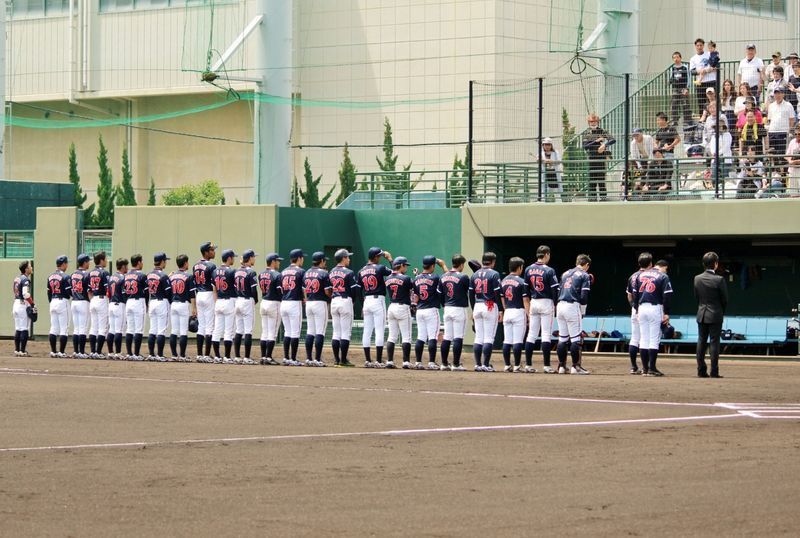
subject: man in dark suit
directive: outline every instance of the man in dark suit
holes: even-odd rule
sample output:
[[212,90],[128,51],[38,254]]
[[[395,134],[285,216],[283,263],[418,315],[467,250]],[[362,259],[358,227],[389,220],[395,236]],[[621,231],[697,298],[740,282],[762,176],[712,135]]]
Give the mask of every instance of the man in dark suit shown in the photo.
[[720,347],[720,338],[725,310],[728,302],[727,286],[724,278],[715,272],[718,267],[719,257],[715,252],[708,252],[703,257],[704,272],[696,276],[694,280],[694,294],[698,301],[697,321],[698,325],[698,339],[696,353],[698,376],[704,378],[709,377],[705,361],[705,355],[708,345],[707,341],[710,336],[710,355],[711,363],[710,378],[721,378],[718,366]]

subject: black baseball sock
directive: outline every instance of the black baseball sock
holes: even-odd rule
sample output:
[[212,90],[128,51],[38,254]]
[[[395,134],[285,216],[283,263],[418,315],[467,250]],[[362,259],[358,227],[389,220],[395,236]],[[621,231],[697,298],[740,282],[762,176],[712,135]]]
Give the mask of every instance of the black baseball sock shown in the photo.
[[315,356],[314,360],[321,361],[322,354],[324,342],[324,334],[315,335],[314,340],[315,352]]
[[451,344],[451,340],[442,340],[441,349],[442,364],[448,365],[449,355]]
[[252,346],[252,336],[251,334],[247,334],[245,335],[244,336],[244,357],[246,358],[250,358],[251,354]]
[[395,343],[390,341],[389,340],[386,344],[386,350],[387,360],[391,362],[395,361],[394,360]]
[[22,330],[20,336],[20,351],[24,353],[26,352],[27,344],[29,337],[29,331],[27,330]]
[[299,347],[299,337],[296,337],[291,339],[291,358],[296,361],[298,349]]
[[483,366],[490,366],[491,357],[493,349],[493,344],[484,344],[482,348],[483,356]]
[[260,342],[261,357],[263,358],[267,357],[266,351],[267,347],[267,341],[262,339]]
[[224,348],[225,358],[231,358],[231,351],[233,346],[233,342],[230,340],[224,340]]
[[631,368],[638,369],[637,360],[638,355],[639,351],[639,346],[629,345],[629,353]]
[[412,343],[408,342],[407,343],[403,343],[401,344],[402,352],[403,362],[408,362],[410,361],[411,349],[411,344]]
[[291,360],[291,338],[287,336],[284,336],[283,342],[284,352],[284,358],[287,360]]
[[535,343],[536,342],[526,341],[524,345],[525,358],[527,366],[532,366],[532,356],[534,351]]
[[196,337],[197,347],[197,353],[198,357],[203,356],[204,354],[204,335],[199,334],[198,333]]
[[156,336],[155,334],[149,334],[147,343],[148,347],[148,352],[149,356],[154,356],[155,354]]
[[643,372],[648,372],[650,368],[649,365],[649,350],[642,348],[640,348],[642,367]]
[[212,341],[212,345],[215,359],[216,358],[221,358],[220,349],[220,345],[219,341]]
[[341,362],[344,363],[348,361],[348,353],[350,344],[350,340],[341,340],[340,342]]
[[650,366],[650,370],[653,371],[657,370],[656,364],[658,352],[658,349],[650,349],[649,351],[648,349],[648,354]]
[[93,354],[97,353],[97,336],[93,334],[89,336],[90,352]]
[[545,341],[542,341],[541,346],[542,355],[543,359],[543,365],[549,367],[550,365],[551,351],[552,347],[552,343],[549,339]]
[[125,337],[126,349],[128,356],[133,355],[133,347],[134,335],[130,333],[128,333]]
[[568,341],[563,341],[559,340],[557,347],[557,354],[559,365],[559,367],[566,367],[566,363],[569,347]]
[[15,352],[17,352],[21,351],[20,347],[21,337],[21,331],[16,330],[14,334],[14,340]]
[[332,348],[334,356],[335,363],[338,364],[340,363],[340,342],[338,339],[334,339],[331,343]]
[[49,334],[49,342],[52,354],[57,352],[57,346],[56,348],[57,340],[57,335],[51,334]]
[[371,363],[371,349],[368,347],[363,347],[363,350],[365,358],[365,362],[369,363],[370,361]]
[[311,362],[312,358],[314,341],[314,335],[307,334],[305,340],[306,360]]
[[80,339],[79,335],[73,334],[72,341],[73,349],[73,353],[77,355],[80,351],[79,350],[79,345]]
[[476,366],[482,366],[482,344],[475,343],[474,345],[473,343],[474,361],[475,359]]
[[383,346],[376,346],[376,360],[379,364],[380,363],[382,362],[383,352]]
[[437,341],[434,339],[429,339],[428,342],[428,350],[429,362],[436,363],[437,345]]
[[[213,335],[207,334],[204,339],[205,343],[205,356],[210,356],[211,354],[211,349],[213,341],[212,336]],[[219,357],[219,354],[215,355]]]
[[134,354],[138,356],[141,354],[141,347],[143,339],[143,334],[141,333],[136,333],[134,336]]
[[180,353],[179,357],[185,358],[186,356],[186,351],[188,343],[188,336],[186,335],[182,335],[179,339]]
[[578,366],[580,363],[580,356],[581,346],[580,342],[571,342],[570,347],[570,353],[572,361],[572,366]]
[[233,341],[235,353],[234,356],[237,357],[241,357],[241,346],[243,338],[243,334],[236,333],[234,336],[234,341]]
[[422,362],[422,356],[425,344],[424,340],[417,340],[414,346],[414,350],[415,358],[416,362]]
[[80,353],[85,355],[87,337],[84,333],[83,335],[80,335],[79,341],[80,349]]
[[521,362],[523,347],[524,346],[521,342],[513,345],[513,349],[514,361],[515,366],[520,366]]
[[117,354],[121,354],[122,348],[123,333],[117,333],[114,335],[115,351]]
[[157,338],[157,356],[159,357],[163,357],[164,355],[164,351],[166,340],[166,336],[164,335],[158,335]]
[[455,338],[453,342],[453,361],[456,366],[461,366],[461,358],[463,347],[463,338]]
[[[98,335],[97,338],[97,342],[96,353],[98,354],[102,354],[104,345],[106,343],[106,339],[105,335]],[[110,341],[109,344],[109,352],[111,352],[110,347]]]
[[266,357],[271,358],[272,358],[274,348],[276,343],[275,340],[270,340],[266,342]]
[[178,357],[178,348],[177,350],[178,339],[177,335],[173,334],[171,334],[169,339],[170,349],[173,357]]
[[502,349],[502,354],[505,365],[505,366],[509,366],[512,364],[510,363],[512,346],[511,344],[505,344],[504,342]]
[[60,353],[64,354],[67,346],[68,340],[68,339],[67,335],[60,335],[59,340],[59,345]]

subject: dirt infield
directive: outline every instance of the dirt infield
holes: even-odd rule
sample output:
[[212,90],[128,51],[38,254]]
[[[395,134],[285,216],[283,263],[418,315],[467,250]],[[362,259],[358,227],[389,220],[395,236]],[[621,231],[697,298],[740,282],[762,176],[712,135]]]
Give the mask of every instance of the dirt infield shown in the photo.
[[795,498],[800,477],[800,411],[799,362],[724,361],[721,380],[695,378],[693,361],[664,358],[658,363],[666,378],[627,376],[627,357],[585,357],[591,376],[575,376],[269,367],[16,358],[0,351],[0,526],[3,536],[218,535],[318,536],[322,535],[437,536],[581,535],[636,536],[796,534]]

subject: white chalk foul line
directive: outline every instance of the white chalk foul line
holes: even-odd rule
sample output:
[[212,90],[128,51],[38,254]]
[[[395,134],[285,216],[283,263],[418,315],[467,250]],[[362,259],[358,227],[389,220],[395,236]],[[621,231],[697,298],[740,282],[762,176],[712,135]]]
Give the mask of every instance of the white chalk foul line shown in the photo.
[[468,392],[385,388],[290,384],[199,380],[189,380],[120,376],[83,374],[73,374],[51,373],[47,371],[25,370],[5,368],[0,368],[0,374],[39,377],[56,377],[82,379],[94,379],[181,384],[287,389],[300,389],[369,392],[398,393],[487,398],[500,398],[541,401],[560,401],[582,403],[589,403],[664,406],[710,408],[719,408],[720,404],[708,403],[698,403],[628,400],[580,398],[507,394],[497,393]]
[[314,440],[338,438],[377,436],[400,436],[514,430],[525,430],[574,427],[596,427],[632,424],[647,424],[725,419],[726,418],[742,418],[740,413],[698,416],[633,419],[555,423],[521,424],[433,428],[353,432],[298,434],[240,437],[174,440],[160,441],[145,441],[64,445],[25,447],[12,447],[0,448],[1,453],[91,449],[136,448],[159,446],[250,442],[260,442],[290,440]]

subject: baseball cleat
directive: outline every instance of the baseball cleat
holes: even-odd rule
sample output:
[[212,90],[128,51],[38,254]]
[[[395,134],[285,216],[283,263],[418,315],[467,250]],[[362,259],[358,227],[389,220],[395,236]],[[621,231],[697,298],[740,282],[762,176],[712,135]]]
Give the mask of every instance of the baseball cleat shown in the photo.
[[451,366],[447,364],[442,364],[440,368],[439,367],[440,371],[449,371],[451,370]]
[[252,359],[248,358],[245,358],[241,360],[241,364],[246,365],[252,365],[257,364]]
[[422,362],[415,362],[414,367],[414,369],[418,370],[422,370],[426,368],[425,367]]
[[636,367],[631,367],[629,371],[629,374],[632,375],[639,375],[641,374],[641,370],[640,370]]
[[484,372],[495,372],[495,369],[490,365],[486,366],[484,366]]
[[558,374],[566,374],[567,372],[566,367],[562,366],[559,366],[558,369]]
[[652,369],[650,372],[650,376],[659,377],[664,376],[664,374],[660,371],[656,369]]
[[386,369],[394,369],[396,368],[394,362],[392,361],[387,361],[386,365]]
[[241,365],[242,363],[242,359],[239,357],[235,357],[233,358],[234,364]]
[[508,366],[505,366],[503,371],[509,373],[513,373],[514,370],[512,366],[510,365],[506,365]]
[[327,367],[327,365],[324,361],[320,360],[318,361],[316,361],[318,367]]
[[524,372],[522,373],[536,373],[536,369],[530,366],[525,366],[522,371]]
[[544,366],[543,369],[543,373],[548,374],[554,374],[558,371],[550,366]]
[[215,357],[212,359],[214,364],[223,364],[223,358],[221,357]]
[[483,366],[481,365],[477,365],[474,367],[474,371],[477,372],[484,372],[485,370]]
[[590,372],[584,369],[579,365],[575,366],[572,366],[570,370],[570,374],[577,375],[588,375],[591,373]]
[[340,363],[340,367],[346,368],[350,368],[355,367],[355,365],[347,360],[342,360]]
[[49,355],[50,358],[54,358],[58,357],[58,353],[54,352],[50,352]]
[[284,358],[282,362],[282,365],[285,366],[292,366],[293,361],[292,360],[288,358]]
[[458,371],[462,372],[467,370],[466,369],[464,366],[460,365],[454,365],[451,367],[451,371]]
[[364,366],[364,368],[374,368],[374,363],[369,361],[365,361]]
[[427,366],[427,369],[430,370],[439,370],[439,366],[437,363],[433,362],[429,362]]
[[375,362],[373,367],[377,369],[383,369],[385,368],[385,364],[382,362]]
[[408,361],[404,361],[402,365],[402,368],[405,369],[411,369],[411,363]]

